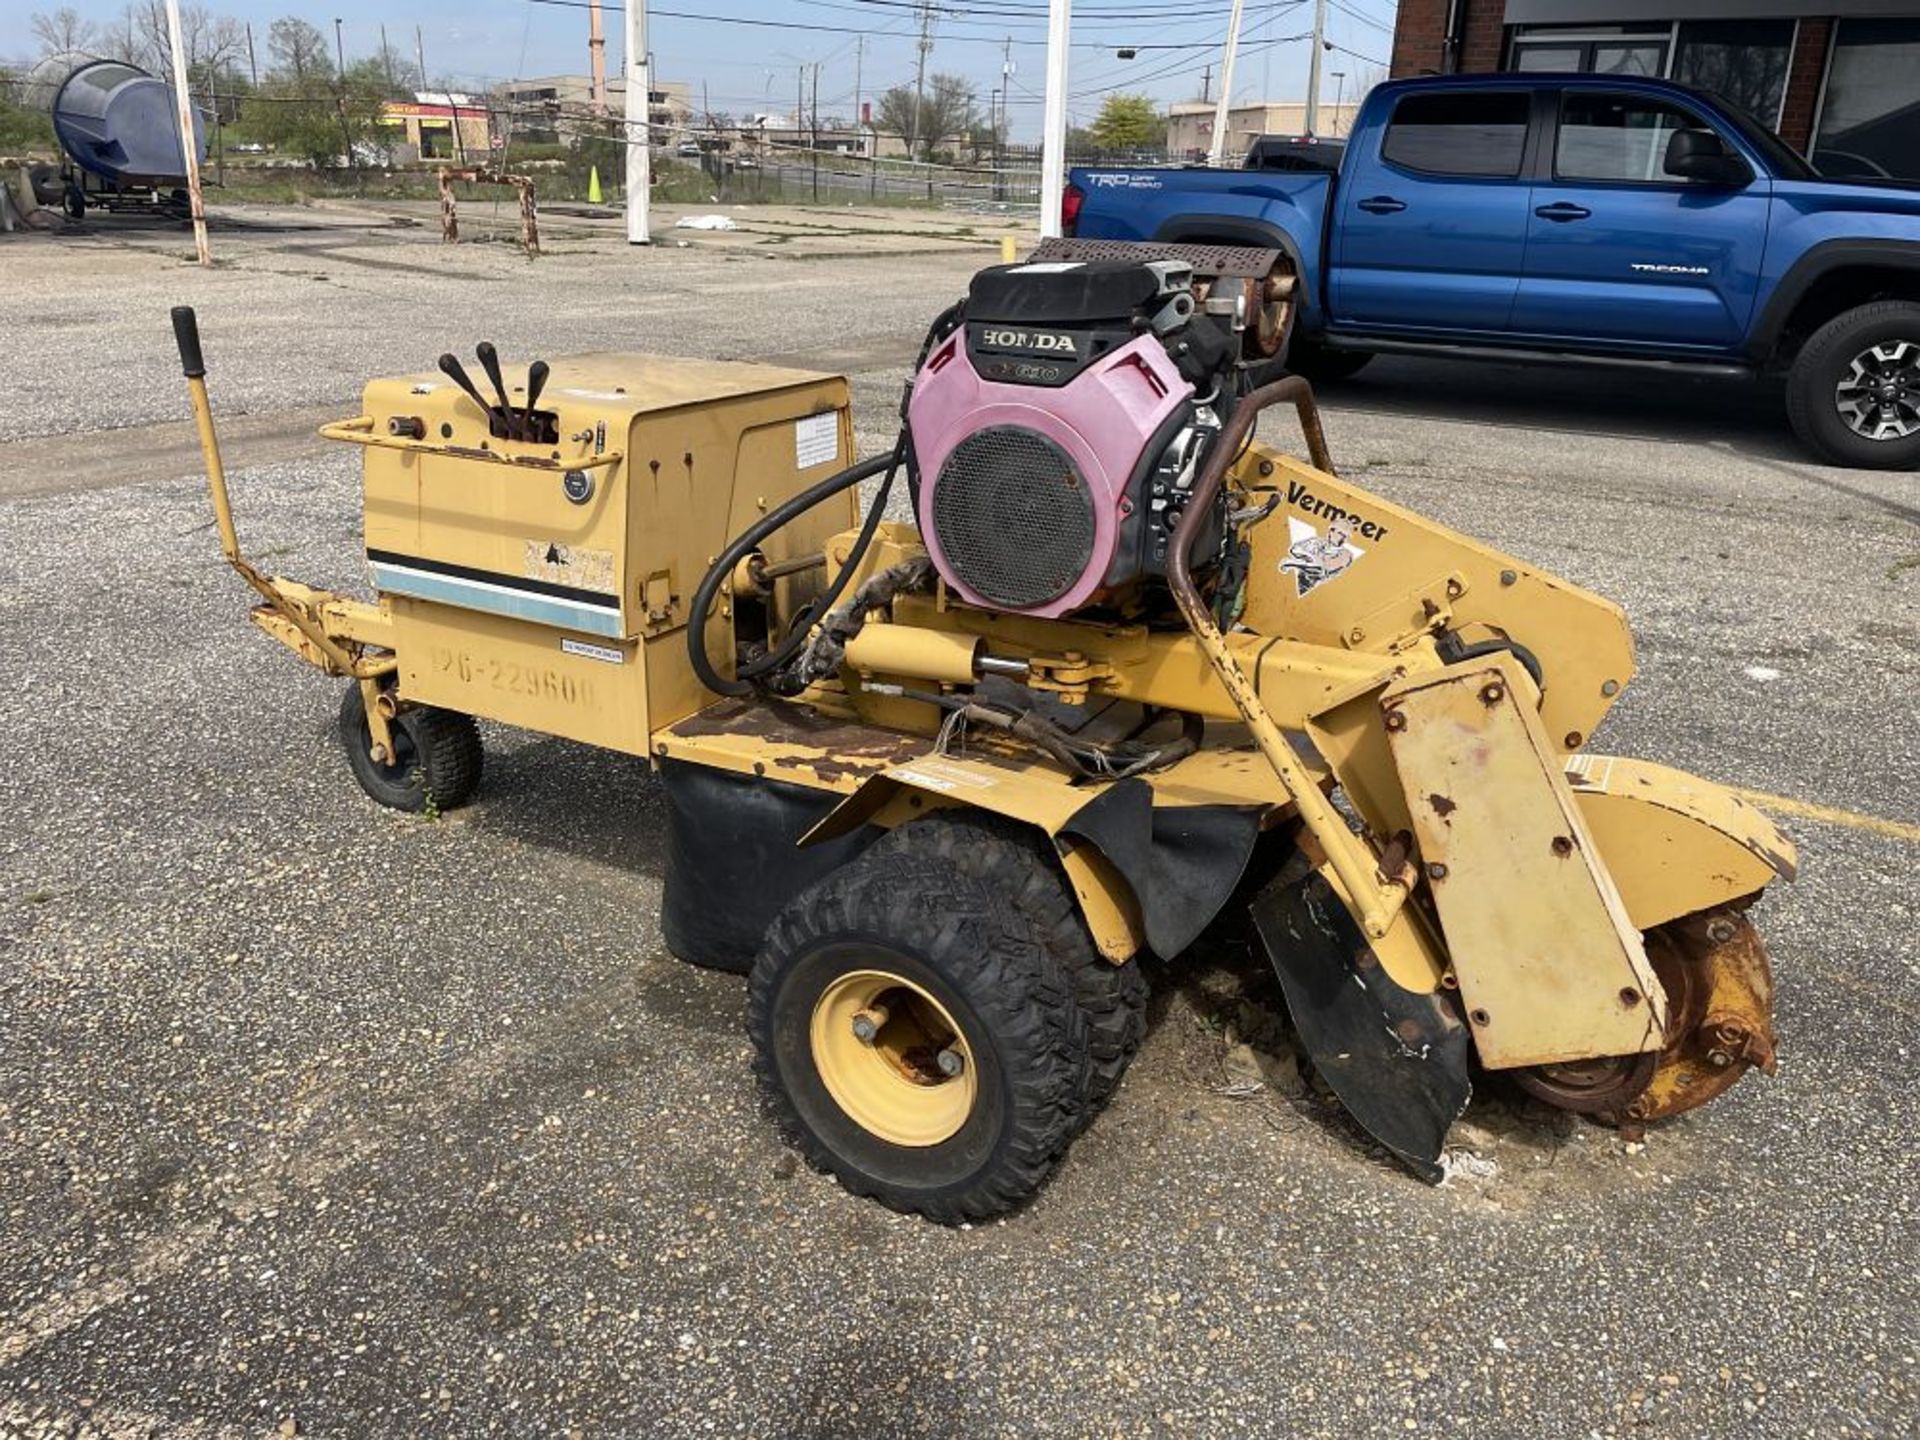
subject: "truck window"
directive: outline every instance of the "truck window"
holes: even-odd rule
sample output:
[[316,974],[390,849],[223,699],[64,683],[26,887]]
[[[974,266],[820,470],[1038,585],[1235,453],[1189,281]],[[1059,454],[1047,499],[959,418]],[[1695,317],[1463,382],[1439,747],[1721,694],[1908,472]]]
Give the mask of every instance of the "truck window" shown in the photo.
[[1519,174],[1526,137],[1530,104],[1529,93],[1519,91],[1487,93],[1435,93],[1407,95],[1396,104],[1382,144],[1382,158],[1399,167],[1427,174],[1469,177],[1514,177]]
[[1647,97],[1599,92],[1570,92],[1563,97],[1555,153],[1555,174],[1562,179],[1672,183],[1663,171],[1667,146],[1672,135],[1682,128],[1711,129],[1699,116],[1672,103]]

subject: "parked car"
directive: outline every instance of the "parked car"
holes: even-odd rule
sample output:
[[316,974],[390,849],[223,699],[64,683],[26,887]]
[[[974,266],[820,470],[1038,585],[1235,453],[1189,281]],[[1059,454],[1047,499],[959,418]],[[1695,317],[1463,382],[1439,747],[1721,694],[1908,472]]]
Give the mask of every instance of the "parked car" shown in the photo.
[[1284,249],[1304,282],[1290,368],[1317,378],[1351,376],[1376,353],[1634,366],[1669,373],[1784,374],[1790,423],[1807,447],[1834,464],[1882,468],[1920,467],[1920,184],[1822,175],[1763,126],[1714,96],[1670,82],[1590,75],[1483,74],[1384,83],[1371,91],[1332,173],[1310,163],[1275,169],[1275,146],[1255,147],[1248,171],[1100,166],[1072,170],[1062,206],[1068,232],[1087,237],[1254,245]]

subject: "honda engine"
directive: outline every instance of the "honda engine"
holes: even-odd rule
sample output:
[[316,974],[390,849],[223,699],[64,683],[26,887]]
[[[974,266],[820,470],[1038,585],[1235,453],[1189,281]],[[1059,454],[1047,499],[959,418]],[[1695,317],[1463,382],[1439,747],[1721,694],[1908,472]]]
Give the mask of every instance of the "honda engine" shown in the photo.
[[[1239,388],[1244,306],[1210,305],[1190,263],[1174,259],[1043,261],[989,268],[974,277],[959,321],[933,342],[913,384],[908,410],[914,500],[919,529],[941,575],[960,599],[987,608],[1052,618],[1097,605],[1127,606],[1147,582],[1164,576],[1171,539],[1198,468]],[[1196,540],[1192,559],[1198,570],[1217,558],[1226,529],[1224,495]]]

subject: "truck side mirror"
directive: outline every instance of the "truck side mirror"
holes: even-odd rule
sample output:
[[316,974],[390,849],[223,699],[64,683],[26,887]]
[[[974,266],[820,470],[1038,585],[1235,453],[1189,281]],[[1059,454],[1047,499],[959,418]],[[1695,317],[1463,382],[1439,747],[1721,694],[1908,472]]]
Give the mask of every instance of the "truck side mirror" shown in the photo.
[[1746,184],[1751,178],[1751,173],[1744,161],[1730,151],[1716,133],[1703,127],[1676,130],[1669,140],[1663,167],[1667,175],[1710,184],[1736,186]]

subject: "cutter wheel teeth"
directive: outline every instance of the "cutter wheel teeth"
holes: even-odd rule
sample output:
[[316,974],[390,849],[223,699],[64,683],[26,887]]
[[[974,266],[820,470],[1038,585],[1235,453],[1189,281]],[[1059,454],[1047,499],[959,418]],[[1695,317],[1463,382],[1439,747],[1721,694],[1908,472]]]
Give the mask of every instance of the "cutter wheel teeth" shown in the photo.
[[1767,953],[1755,927],[1735,907],[1690,914],[1646,933],[1646,952],[1668,996],[1669,1012],[1665,1043],[1659,1051],[1537,1066],[1514,1072],[1514,1080],[1529,1094],[1558,1107],[1590,1115],[1605,1124],[1639,1126],[1691,1110],[1726,1092],[1750,1067],[1774,1074],[1775,1053],[1771,1022],[1772,978]]
[[1772,1027],[1773,981],[1767,953],[1757,930],[1738,908],[1724,907],[1683,917],[1651,932],[1661,943],[1647,947],[1656,971],[1673,1000],[1667,1039],[1650,1084],[1617,1118],[1644,1124],[1692,1109],[1727,1091],[1749,1068],[1775,1073],[1775,1046]]

